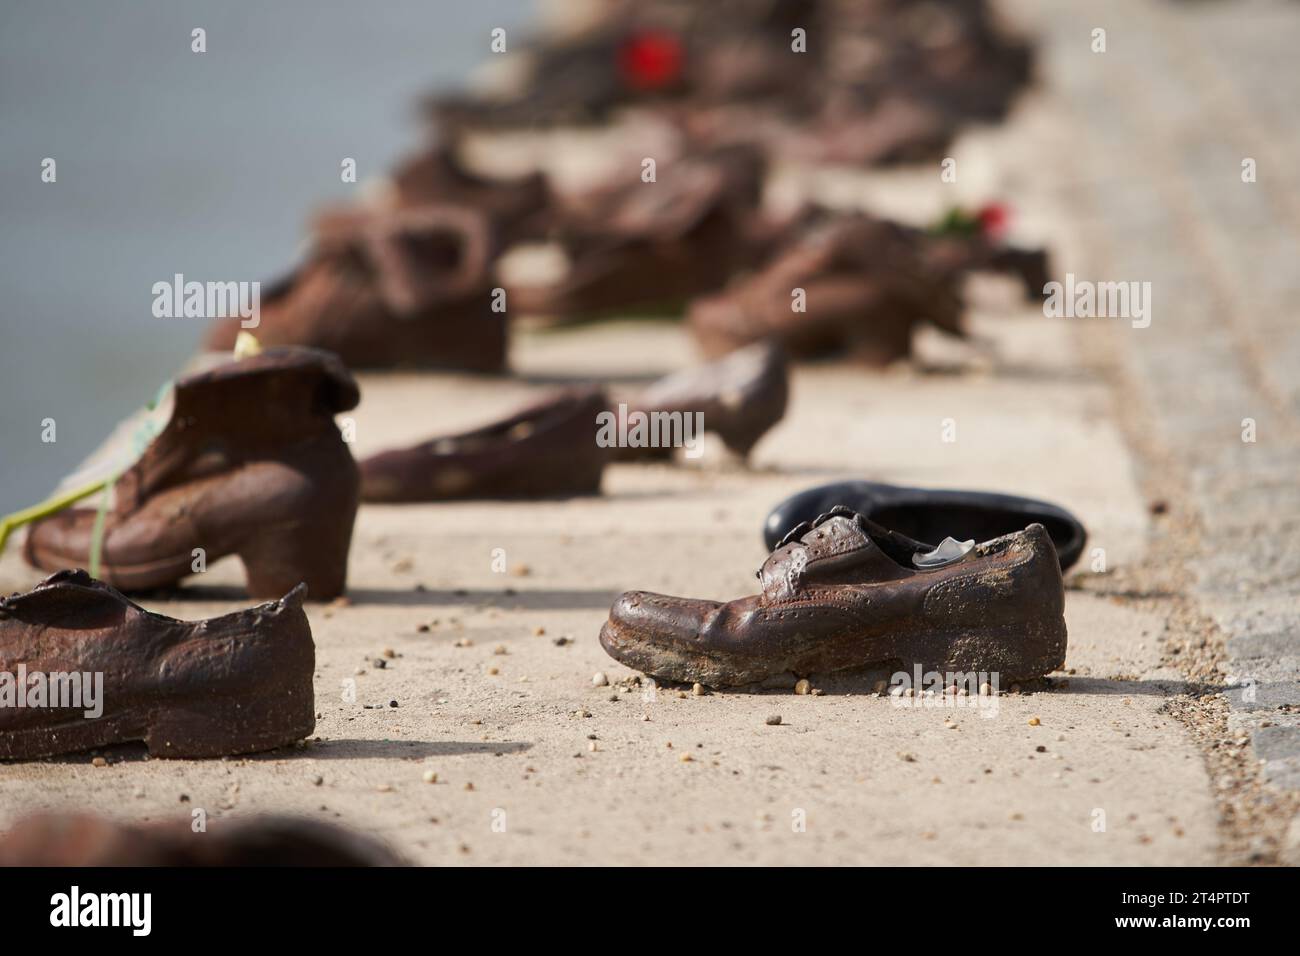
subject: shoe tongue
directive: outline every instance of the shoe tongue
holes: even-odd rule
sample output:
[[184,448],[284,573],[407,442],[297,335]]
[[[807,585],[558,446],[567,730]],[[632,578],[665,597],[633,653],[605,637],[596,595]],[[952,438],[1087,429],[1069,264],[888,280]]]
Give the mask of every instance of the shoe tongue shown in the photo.
[[808,587],[819,585],[870,583],[898,579],[914,573],[889,558],[872,539],[857,515],[843,514],[820,521],[799,538],[780,547],[770,555],[758,574],[766,601],[775,601],[793,598]]
[[974,538],[959,542],[949,535],[932,551],[915,553],[912,557],[912,562],[917,568],[926,569],[940,567],[958,560],[972,550],[975,544]]

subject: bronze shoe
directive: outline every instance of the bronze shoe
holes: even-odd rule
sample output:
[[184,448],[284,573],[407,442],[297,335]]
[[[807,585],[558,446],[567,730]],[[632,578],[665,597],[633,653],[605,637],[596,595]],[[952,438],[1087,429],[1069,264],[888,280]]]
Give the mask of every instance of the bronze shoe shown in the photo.
[[[669,375],[652,384],[614,414],[642,414],[652,423],[657,415],[698,415],[704,430],[718,435],[730,451],[743,459],[766,432],[784,416],[788,398],[788,375],[786,359],[780,347],[774,343],[764,342],[743,348],[712,362]],[[662,446],[635,447],[620,444],[614,453],[615,460],[626,461],[671,457],[673,448]]]
[[1056,554],[1046,530],[1041,525],[965,548],[950,540],[936,550],[892,532],[845,509],[837,509],[791,532],[758,572],[763,593],[725,603],[627,591],[615,602],[600,635],[601,646],[618,661],[654,677],[719,687],[754,683],[776,675],[822,673],[879,664],[940,673],[995,673],[1003,684],[1041,676],[1063,665],[1066,651],[1063,584]]
[[[494,309],[491,265],[499,244],[486,215],[471,208],[448,205],[423,205],[416,208],[386,211],[359,208],[325,213],[315,222],[313,247],[304,264],[268,289],[261,299],[260,320],[254,331],[263,345],[304,345],[332,351],[350,368],[429,367],[491,372],[503,369],[506,361],[506,317],[504,306]],[[242,325],[240,317],[219,320],[211,329],[206,344],[212,350],[231,349]]]
[[607,409],[608,401],[599,389],[568,390],[529,406],[504,419],[469,432],[430,439],[412,447],[380,453],[361,461],[362,499],[367,502],[412,502],[478,498],[495,499],[563,497],[599,493],[602,474],[610,453],[596,444],[597,417]]
[[513,243],[543,235],[547,208],[552,204],[552,197],[545,178],[540,172],[510,179],[491,178],[476,174],[459,162],[453,150],[445,144],[439,143],[403,162],[393,174],[394,201],[401,209],[447,204],[475,209],[486,215],[503,247]]
[[[301,585],[277,601],[208,620],[185,622],[148,612],[82,570],[57,572],[28,592],[0,600],[0,703],[0,759],[30,759],[143,740],[152,756],[187,758],[246,753],[286,746],[309,735],[316,724],[313,697],[314,643],[302,605],[305,589]],[[38,705],[33,696],[43,684]]]
[[722,287],[731,275],[760,261],[770,252],[777,231],[758,211],[764,169],[760,155],[752,149],[739,147],[681,159],[659,167],[655,182],[621,181],[569,200],[549,230],[548,241],[562,250],[567,266],[563,274],[542,281],[506,279],[511,314],[531,316],[550,325],[605,316],[677,311],[688,298]]
[[813,219],[767,266],[720,293],[693,301],[688,314],[692,330],[706,355],[720,355],[756,341],[779,341],[791,355],[808,357],[842,352],[869,365],[883,365],[910,354],[912,329],[927,321],[952,334],[962,335],[960,296],[956,276],[939,272],[926,260],[922,238],[897,224],[865,215],[846,215],[825,220]]
[[[167,587],[194,572],[198,548],[205,566],[228,554],[238,554],[246,567],[249,594],[257,599],[282,595],[303,581],[316,601],[337,597],[345,587],[347,557],[358,500],[358,475],[355,463],[334,422],[334,414],[353,408],[360,398],[355,382],[334,356],[314,349],[278,348],[180,379],[173,387],[173,409],[166,426],[113,485],[114,501],[104,520],[100,576],[108,584],[127,591]],[[23,550],[29,564],[49,571],[89,566],[97,509],[75,506],[33,524]]]

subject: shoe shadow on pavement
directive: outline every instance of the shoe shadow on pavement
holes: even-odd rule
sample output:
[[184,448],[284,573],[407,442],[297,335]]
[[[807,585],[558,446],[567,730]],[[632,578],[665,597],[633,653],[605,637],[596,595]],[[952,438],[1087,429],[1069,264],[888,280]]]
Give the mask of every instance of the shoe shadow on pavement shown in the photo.
[[410,760],[437,757],[476,755],[491,756],[522,753],[532,748],[532,743],[517,741],[435,741],[349,738],[324,738],[305,748],[290,748],[258,754],[248,755],[248,759],[280,760],[285,759],[406,759]]
[[1052,693],[1098,696],[1147,696],[1164,697],[1183,694],[1196,694],[1206,688],[1175,678],[1165,679],[1120,679],[1071,676],[1067,687],[1053,688]]
[[511,590],[483,589],[427,590],[367,588],[348,588],[347,595],[352,606],[374,605],[412,607],[428,607],[472,605],[503,609],[540,610],[592,609],[608,610],[620,592],[616,589],[527,589]]
[[[1071,676],[1067,679],[1058,677],[1018,682],[1019,694],[1025,696],[1040,694],[1085,696],[1146,696],[1165,697],[1207,690],[1177,679],[1117,679]],[[850,696],[875,695],[887,700],[891,699],[890,688],[895,675],[901,672],[913,677],[912,668],[881,666],[874,665],[866,668],[808,675],[812,691],[827,696]],[[794,688],[798,677],[787,673],[758,684],[712,690],[713,694],[723,696],[730,694],[755,695],[788,695]],[[670,690],[688,689],[690,685],[662,682],[659,687]],[[1009,696],[1009,686],[999,686],[1002,698]],[[1224,688],[1208,688],[1212,692]],[[936,697],[935,706],[942,706]],[[916,700],[912,697],[899,700]]]
[[[608,609],[621,592],[616,589],[439,589],[349,587],[346,592],[347,606],[434,607],[475,605],[510,610]],[[181,601],[199,603],[229,603],[247,606],[258,602],[250,601],[242,587],[217,585],[191,585],[181,588],[156,591],[139,597],[152,601]],[[327,607],[331,602],[313,601],[309,594],[307,606],[309,610]]]
[[[430,741],[383,739],[336,738],[314,741],[307,747],[290,746],[262,752],[232,755],[230,760],[271,761],[309,759],[404,759],[413,760],[435,757],[474,755],[492,756],[521,753],[531,749],[533,743],[516,741],[481,742],[477,741]],[[187,764],[219,764],[224,758],[177,759],[173,761],[155,756],[151,757],[143,743],[127,743],[90,751],[54,756],[39,762],[54,764],[88,764],[95,755],[104,756],[110,764],[127,763],[141,763],[160,760],[178,765]]]

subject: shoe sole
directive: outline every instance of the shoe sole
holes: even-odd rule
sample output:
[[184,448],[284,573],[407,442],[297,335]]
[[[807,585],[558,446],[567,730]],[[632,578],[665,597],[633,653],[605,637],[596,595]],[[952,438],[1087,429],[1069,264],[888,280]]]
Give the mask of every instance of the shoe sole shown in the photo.
[[137,709],[97,719],[73,719],[63,724],[12,730],[0,735],[0,760],[26,760],[79,752],[132,742],[143,742],[153,758],[208,758],[270,750],[289,745],[310,735],[315,726],[314,702],[310,690],[298,700],[290,689],[274,688],[247,700],[208,698],[193,704],[170,703],[155,710]]
[[813,640],[804,647],[780,656],[742,655],[655,641],[653,637],[608,620],[599,634],[602,647],[617,661],[655,678],[714,687],[745,686],[790,672],[798,676],[889,664],[910,672],[919,665],[923,673],[960,674],[978,673],[997,676],[999,687],[1039,677],[1064,666],[1067,641],[1066,625],[1063,619],[1042,623],[1019,623],[977,628],[919,630],[909,635],[871,636],[846,649],[844,638],[832,642]]

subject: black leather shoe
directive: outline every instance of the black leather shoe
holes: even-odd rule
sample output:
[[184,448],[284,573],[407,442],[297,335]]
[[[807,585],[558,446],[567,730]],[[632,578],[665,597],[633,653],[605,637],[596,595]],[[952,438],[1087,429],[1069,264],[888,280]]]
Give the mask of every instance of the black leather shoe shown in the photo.
[[1041,523],[1047,530],[1057,551],[1062,571],[1076,563],[1087,541],[1086,531],[1077,518],[1059,506],[1037,500],[998,493],[901,487],[866,481],[830,483],[800,492],[777,505],[765,520],[764,543],[770,551],[798,524],[809,522],[841,505],[912,539],[936,545],[946,537],[983,541],[1026,528],[1031,523]]

